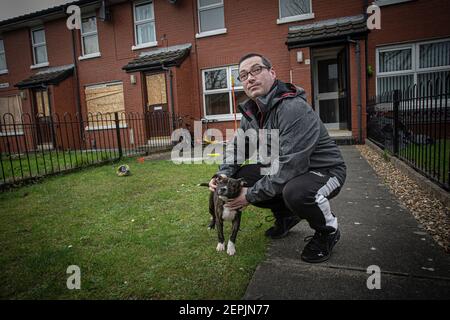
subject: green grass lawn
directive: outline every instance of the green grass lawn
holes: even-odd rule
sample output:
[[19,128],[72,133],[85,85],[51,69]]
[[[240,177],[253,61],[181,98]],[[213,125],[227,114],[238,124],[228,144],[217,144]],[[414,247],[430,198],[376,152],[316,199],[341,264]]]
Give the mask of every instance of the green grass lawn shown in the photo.
[[449,159],[450,149],[450,139],[445,140],[436,140],[433,144],[427,145],[416,145],[412,144],[407,147],[400,150],[399,155],[416,164],[416,166],[433,175],[434,174],[436,178],[443,182],[448,182],[448,177],[450,158]]
[[79,150],[75,151],[54,151],[36,152],[31,152],[27,154],[15,155],[11,158],[4,154],[1,156],[2,162],[0,169],[0,180],[11,181],[14,179],[16,181],[20,180],[24,178],[40,176],[47,174],[66,170],[104,161],[110,159],[118,158],[118,153],[113,151],[83,151]]
[[[208,181],[216,169],[216,165],[176,165],[166,161],[148,161],[139,164],[134,158],[122,162],[130,165],[132,175],[127,177],[116,177],[115,166],[107,165],[62,176],[51,177],[42,183],[0,194],[0,256],[1,272],[0,279],[0,299],[241,299],[256,267],[264,258],[267,241],[264,236],[264,230],[270,225],[263,218],[271,212],[250,206],[244,213],[237,241],[237,255],[230,257],[224,252],[216,253],[217,236],[215,230],[209,231],[208,192],[206,187],[196,187],[197,183]],[[66,272],[68,265],[78,265],[81,270],[81,290],[67,290],[66,281],[69,276]],[[227,222],[226,236],[230,230]]]

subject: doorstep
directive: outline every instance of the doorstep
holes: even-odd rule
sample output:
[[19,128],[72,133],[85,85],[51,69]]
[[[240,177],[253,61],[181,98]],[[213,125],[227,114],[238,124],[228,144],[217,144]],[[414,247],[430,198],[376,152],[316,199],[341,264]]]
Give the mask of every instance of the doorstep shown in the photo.
[[328,129],[328,132],[331,138],[339,145],[351,145],[356,144],[355,140],[353,137],[352,132],[348,130],[334,129]]

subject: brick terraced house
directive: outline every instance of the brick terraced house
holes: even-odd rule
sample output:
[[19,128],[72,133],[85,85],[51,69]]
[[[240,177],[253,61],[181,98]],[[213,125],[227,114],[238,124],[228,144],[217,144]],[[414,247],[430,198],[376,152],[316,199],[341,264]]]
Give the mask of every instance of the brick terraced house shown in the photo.
[[[50,126],[52,114],[80,116],[85,120],[76,135],[83,139],[83,133],[114,129],[111,120],[100,126],[89,121],[89,115],[121,111],[137,113],[167,111],[209,121],[208,128],[234,128],[233,90],[237,101],[244,101],[246,97],[237,79],[232,89],[231,76],[237,77],[239,57],[251,51],[266,55],[272,62],[279,78],[304,88],[311,104],[333,136],[351,143],[362,143],[366,136],[366,106],[368,97],[390,90],[403,88],[420,81],[448,75],[450,71],[450,0],[380,0],[375,2],[381,9],[381,30],[368,30],[366,9],[372,2],[360,0],[142,0],[133,1],[113,0],[81,0],[0,21],[0,118],[3,124],[11,122],[9,112],[19,118],[22,113],[30,114],[39,132],[24,132],[19,125],[0,133],[0,139],[13,135],[21,137],[19,145],[48,148],[64,145],[75,149],[81,141],[58,134],[61,129]],[[66,10],[70,4],[81,7],[82,24],[79,30],[69,30],[66,24],[69,15]],[[147,129],[143,134],[143,141],[150,138],[153,130]],[[133,130],[121,118],[121,130]]]

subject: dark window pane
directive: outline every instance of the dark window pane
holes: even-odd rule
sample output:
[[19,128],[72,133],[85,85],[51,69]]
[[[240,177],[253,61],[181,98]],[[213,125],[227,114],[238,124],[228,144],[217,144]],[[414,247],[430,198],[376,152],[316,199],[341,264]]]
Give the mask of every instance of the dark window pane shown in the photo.
[[444,66],[450,66],[450,40],[445,42],[432,43],[420,45],[420,68],[424,68]]
[[383,94],[387,92],[389,92],[393,90],[402,90],[402,91],[406,89],[410,86],[413,85],[414,80],[414,76],[412,75],[405,75],[403,76],[398,76],[386,77],[378,78],[378,86],[377,90],[378,94]]
[[379,53],[379,68],[380,72],[389,72],[406,70],[410,70],[412,67],[412,62],[411,55],[412,57],[411,49],[404,49],[400,50],[397,50],[382,52]]
[[310,0],[280,0],[280,8],[281,18],[286,17],[294,16],[311,13]]
[[214,70],[205,72],[205,89],[207,90],[222,89],[226,89],[227,87],[227,80],[226,78],[227,74],[226,69],[217,69],[219,70]]
[[321,119],[323,123],[334,123],[338,122],[338,99],[331,99],[327,100],[320,100],[320,106],[319,110],[320,118]]
[[239,104],[244,102],[249,99],[247,95],[246,95],[244,91],[237,91],[236,93],[235,91],[236,105],[236,111],[239,112],[238,108],[237,110]]
[[330,59],[328,60],[324,60],[318,61],[318,75],[319,89],[319,93],[334,92],[338,92],[338,76],[337,59]]
[[205,95],[206,113],[208,115],[230,114],[230,111],[229,92],[226,93],[213,94]]

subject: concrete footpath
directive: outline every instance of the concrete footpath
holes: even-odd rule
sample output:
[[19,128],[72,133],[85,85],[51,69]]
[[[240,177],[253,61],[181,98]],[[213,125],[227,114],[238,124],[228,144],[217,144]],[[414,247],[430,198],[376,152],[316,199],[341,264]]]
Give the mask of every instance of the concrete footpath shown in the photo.
[[[304,238],[314,233],[305,220],[293,228],[286,238],[271,241],[265,261],[258,266],[245,293],[244,299],[450,299],[450,255],[445,253],[421,227],[408,210],[399,203],[354,146],[341,146],[348,169],[346,182],[340,194],[331,201],[332,209],[337,215],[341,233],[341,239],[335,247],[331,258],[327,262],[319,264],[309,264],[302,261],[300,255],[305,245]],[[367,272],[367,268],[373,265],[380,267],[380,289],[368,289],[367,282],[375,283],[374,276]]]

